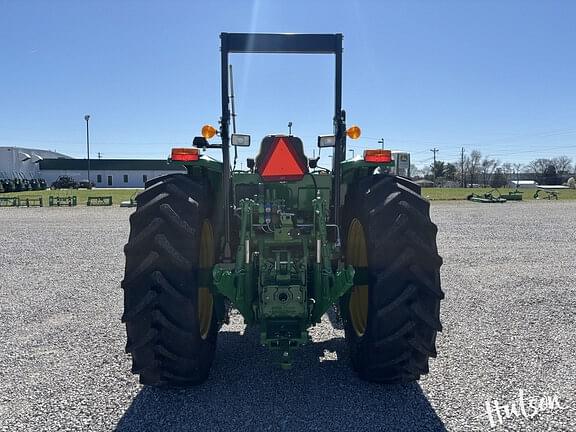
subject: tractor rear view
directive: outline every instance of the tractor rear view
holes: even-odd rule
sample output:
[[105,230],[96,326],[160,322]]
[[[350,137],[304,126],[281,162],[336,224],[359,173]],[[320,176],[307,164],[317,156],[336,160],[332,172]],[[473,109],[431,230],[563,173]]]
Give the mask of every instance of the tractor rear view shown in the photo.
[[[277,364],[289,369],[297,347],[310,343],[309,331],[333,305],[337,305],[344,323],[352,367],[362,379],[386,383],[408,383],[427,373],[429,357],[436,357],[435,340],[441,325],[438,317],[442,296],[439,271],[442,261],[436,246],[437,227],[430,220],[428,202],[420,196],[420,188],[410,180],[390,174],[394,164],[390,150],[366,150],[363,156],[345,160],[347,138],[359,138],[359,127],[346,128],[346,117],[341,105],[342,34],[265,34],[221,33],[222,84],[220,130],[206,125],[192,147],[172,149],[171,160],[185,165],[188,173],[167,175],[149,181],[137,201],[137,210],[130,216],[131,232],[125,249],[124,314],[127,332],[126,351],[133,356],[132,373],[139,374],[142,384],[175,386],[199,384],[207,378],[214,358],[219,327],[228,322],[229,304],[241,313],[247,326],[258,326],[262,345],[269,347]],[[301,139],[292,135],[268,135],[262,139],[257,157],[247,160],[248,171],[231,171],[230,147],[250,145],[250,135],[230,134],[229,83],[228,57],[230,53],[314,53],[335,55],[335,102],[332,134],[318,136],[318,146],[334,148],[332,171],[317,167],[317,159],[307,159]],[[221,149],[222,163],[203,154],[203,149]],[[218,133],[221,143],[207,142]]]

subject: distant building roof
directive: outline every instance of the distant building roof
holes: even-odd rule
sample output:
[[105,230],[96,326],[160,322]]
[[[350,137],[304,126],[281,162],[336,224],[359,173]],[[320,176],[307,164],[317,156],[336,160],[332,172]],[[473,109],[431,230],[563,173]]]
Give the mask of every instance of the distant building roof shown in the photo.
[[70,156],[55,151],[43,149],[37,149],[25,147],[9,146],[0,146],[0,151],[13,151],[17,152],[20,151],[31,154],[31,155],[35,154],[45,159],[50,158],[70,158]]
[[532,180],[512,180],[511,183],[517,185],[538,185],[538,183],[536,181]]
[[569,186],[559,185],[539,185],[538,188],[541,189],[551,189],[549,190],[558,189],[569,189]]
[[434,182],[429,180],[424,179],[418,180],[417,180],[414,182],[422,187],[432,187],[434,186]]
[[[90,169],[96,171],[96,170],[105,171],[173,171],[182,171],[186,169],[180,164],[170,163],[166,160],[142,159],[90,159]],[[57,159],[45,159],[39,162],[40,170],[88,170],[87,159],[67,159],[59,158]]]

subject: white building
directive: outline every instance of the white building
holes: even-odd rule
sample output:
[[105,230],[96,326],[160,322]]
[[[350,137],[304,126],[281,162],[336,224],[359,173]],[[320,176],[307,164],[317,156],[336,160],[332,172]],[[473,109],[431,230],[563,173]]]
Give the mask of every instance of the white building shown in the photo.
[[38,178],[42,178],[40,173],[39,162],[44,159],[51,159],[60,158],[67,159],[70,157],[63,154],[48,150],[35,149],[18,147],[0,147],[0,178],[24,178],[29,179]]
[[401,176],[410,177],[410,153],[402,151],[398,151],[394,150],[396,151],[392,151],[392,155],[395,165],[395,174]]
[[513,188],[524,188],[533,189],[538,187],[539,186],[537,182],[533,180],[513,180],[509,181],[508,187]]
[[[90,179],[95,187],[110,188],[143,188],[145,182],[159,176],[176,172],[187,172],[184,166],[177,164],[172,164],[165,160],[142,159],[138,160],[130,159],[90,159]],[[64,175],[69,176],[76,180],[88,180],[88,164],[86,159],[46,159],[39,162],[41,178],[45,179],[48,185],[55,181],[58,177]]]

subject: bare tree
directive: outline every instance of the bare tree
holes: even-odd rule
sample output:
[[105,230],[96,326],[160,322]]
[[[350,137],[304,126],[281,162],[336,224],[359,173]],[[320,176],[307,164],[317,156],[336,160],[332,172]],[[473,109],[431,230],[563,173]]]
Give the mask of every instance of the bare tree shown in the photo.
[[498,164],[498,161],[485,157],[482,161],[481,163],[481,167],[483,176],[483,185],[485,186],[489,184],[490,180],[490,178]]
[[553,164],[558,174],[568,174],[570,171],[572,166],[572,159],[567,156],[563,155],[558,157],[552,158],[550,161],[552,166]]
[[540,178],[543,176],[544,172],[548,166],[552,165],[552,161],[549,159],[544,158],[540,158],[532,161],[528,163],[527,168],[536,174],[537,177]]
[[416,165],[412,164],[410,165],[410,169],[411,177],[414,179],[418,179],[422,177],[423,176],[422,172]]
[[511,163],[507,162],[505,164],[504,162],[501,166],[502,171],[508,182],[510,179],[510,177],[513,171],[513,168]]
[[473,150],[470,155],[465,158],[465,168],[469,175],[470,183],[473,184],[475,183],[475,180],[479,171],[481,157],[481,153],[477,150]]
[[432,175],[432,168],[429,166],[423,166],[420,170],[421,174],[423,178],[431,177]]

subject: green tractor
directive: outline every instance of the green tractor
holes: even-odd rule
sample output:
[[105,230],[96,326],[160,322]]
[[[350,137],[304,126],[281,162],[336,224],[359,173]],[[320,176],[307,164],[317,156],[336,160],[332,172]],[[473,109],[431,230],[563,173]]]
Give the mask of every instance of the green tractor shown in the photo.
[[[345,161],[347,137],[358,138],[361,132],[356,125],[347,129],[341,103],[342,34],[265,34],[221,33],[222,114],[219,131],[207,124],[190,148],[172,149],[171,161],[183,164],[188,172],[168,175],[148,181],[130,218],[131,232],[125,248],[124,315],[127,332],[126,352],[132,354],[132,372],[140,375],[140,383],[161,386],[184,386],[198,384],[207,379],[215,354],[218,331],[229,319],[229,307],[237,308],[248,326],[258,326],[261,344],[271,349],[273,359],[282,367],[289,368],[297,348],[310,342],[309,328],[319,323],[323,315],[336,304],[342,317],[352,367],[362,379],[385,383],[413,382],[428,372],[429,357],[436,357],[436,333],[441,330],[439,311],[443,293],[440,286],[441,259],[436,246],[437,229],[429,217],[429,202],[421,197],[419,186],[407,179],[393,175],[394,162],[389,150],[365,150],[364,155]],[[331,171],[317,166],[318,160],[305,157],[302,140],[292,134],[264,136],[257,157],[247,160],[247,171],[231,170],[230,147],[250,145],[250,135],[230,134],[229,53],[314,53],[335,55],[335,97],[334,134],[318,136],[318,147],[333,147],[333,165]],[[222,163],[205,155],[203,149],[221,149]],[[207,141],[218,133],[222,143],[211,144]]]

